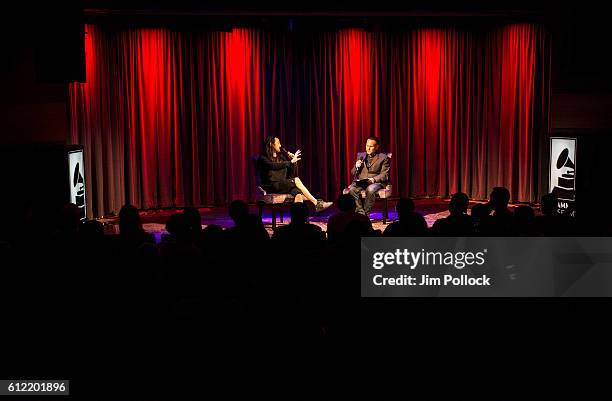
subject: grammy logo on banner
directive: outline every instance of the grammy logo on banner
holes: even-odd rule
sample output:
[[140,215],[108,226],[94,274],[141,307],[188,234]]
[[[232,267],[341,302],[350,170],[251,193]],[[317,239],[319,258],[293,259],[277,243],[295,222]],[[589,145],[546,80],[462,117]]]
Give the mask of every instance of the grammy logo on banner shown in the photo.
[[86,218],[86,210],[85,187],[84,176],[83,153],[82,149],[80,150],[72,151],[68,153],[70,197],[70,202],[75,204],[79,208],[82,221]]
[[575,216],[576,170],[576,138],[568,138],[552,137],[550,140],[550,172],[549,191],[557,197],[557,213]]

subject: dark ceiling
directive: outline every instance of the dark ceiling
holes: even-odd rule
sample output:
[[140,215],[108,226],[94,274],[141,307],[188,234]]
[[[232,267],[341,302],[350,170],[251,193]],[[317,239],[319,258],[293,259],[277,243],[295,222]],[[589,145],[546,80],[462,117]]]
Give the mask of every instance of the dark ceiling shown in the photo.
[[228,0],[204,1],[184,0],[162,1],[146,1],[128,0],[124,1],[110,0],[89,0],[82,3],[86,10],[109,11],[120,13],[128,13],[132,12],[143,13],[228,14],[286,14],[301,15],[308,14],[385,15],[468,15],[546,13],[552,9],[560,7],[561,2],[531,1],[518,0],[512,1],[503,0],[495,1],[417,1],[375,0],[365,1],[355,0],[349,1],[345,0],[277,1],[264,0],[260,1]]

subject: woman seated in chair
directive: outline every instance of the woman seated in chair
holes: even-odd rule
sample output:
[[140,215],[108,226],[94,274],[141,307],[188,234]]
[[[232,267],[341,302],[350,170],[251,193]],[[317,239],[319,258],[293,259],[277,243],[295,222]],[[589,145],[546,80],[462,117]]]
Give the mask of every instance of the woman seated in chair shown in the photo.
[[305,199],[311,201],[315,206],[317,212],[324,210],[331,206],[333,202],[325,202],[321,199],[316,199],[304,185],[298,177],[289,178],[292,174],[294,165],[300,160],[301,151],[299,150],[294,154],[287,151],[282,148],[279,138],[274,136],[268,136],[264,143],[264,151],[259,159],[262,188],[268,192],[280,194],[293,194],[295,202],[303,202]]

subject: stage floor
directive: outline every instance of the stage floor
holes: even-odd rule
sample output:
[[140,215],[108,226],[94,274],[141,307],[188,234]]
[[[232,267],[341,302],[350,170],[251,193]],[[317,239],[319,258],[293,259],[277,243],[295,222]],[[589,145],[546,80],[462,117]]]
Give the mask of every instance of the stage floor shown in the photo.
[[[153,234],[158,242],[163,233],[166,233],[165,226],[166,220],[173,214],[181,211],[181,209],[159,209],[140,212],[145,231]],[[450,199],[431,198],[433,199],[418,199],[414,201],[416,210],[424,216],[430,228],[437,219],[448,216],[448,206]],[[227,208],[219,207],[212,208],[199,208],[203,227],[213,224],[226,228],[232,227],[233,223],[227,212]],[[397,219],[397,214],[395,210],[395,200],[389,200],[389,219],[385,225],[382,221],[382,202],[376,202],[374,209],[370,216],[374,229],[384,230],[387,225]],[[310,222],[319,226],[326,232],[328,218],[338,211],[335,205],[320,213],[311,212]],[[105,232],[109,234],[118,234],[118,217],[97,219],[105,224]],[[264,209],[263,222],[268,232],[272,235],[272,219],[270,211]],[[290,223],[289,205],[283,208],[284,223],[281,223],[277,215],[277,226]],[[256,205],[249,205],[250,213],[258,213]],[[485,203],[470,201],[470,208],[477,203]]]

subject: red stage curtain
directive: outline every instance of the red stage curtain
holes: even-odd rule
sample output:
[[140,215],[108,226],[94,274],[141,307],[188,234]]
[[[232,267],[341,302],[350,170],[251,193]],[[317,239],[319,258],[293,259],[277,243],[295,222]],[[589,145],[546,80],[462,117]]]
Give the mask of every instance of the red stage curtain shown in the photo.
[[461,190],[476,198],[485,198],[494,186],[508,186],[515,201],[534,201],[543,189],[541,158],[548,121],[550,36],[536,24],[507,24],[496,28],[464,30],[455,27],[410,29],[405,32],[368,32],[352,28],[333,32],[305,32],[293,33],[242,28],[226,32],[186,32],[164,28],[120,29],[102,24],[86,26],[87,83],[71,83],[71,140],[85,146],[90,208],[96,216],[117,211],[124,202],[143,208],[219,204],[238,198],[252,200],[255,180],[251,162],[266,135],[276,134],[287,148],[304,150],[298,173],[306,184],[323,197],[334,199],[350,181],[350,168],[369,135],[382,137],[383,150],[393,152],[391,171],[395,194],[406,196],[445,196]]

